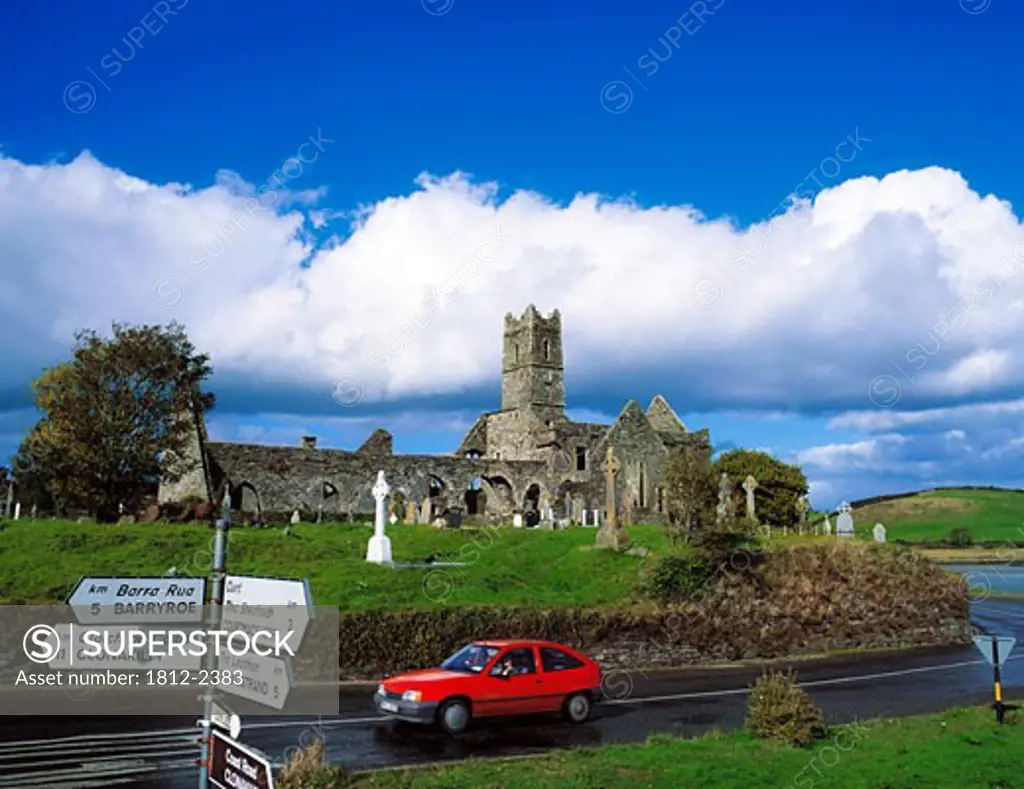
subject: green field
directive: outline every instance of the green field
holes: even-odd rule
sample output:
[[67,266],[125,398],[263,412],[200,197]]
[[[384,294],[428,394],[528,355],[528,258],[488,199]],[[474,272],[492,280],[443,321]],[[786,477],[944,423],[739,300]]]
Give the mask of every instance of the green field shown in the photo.
[[841,787],[845,789],[1005,789],[1024,788],[1024,727],[1019,712],[1008,713],[1006,725],[997,726],[992,709],[959,709],[941,715],[879,721],[838,729],[815,747],[805,750],[758,741],[745,732],[686,740],[665,736],[653,738],[643,745],[621,745],[561,751],[538,758],[511,760],[468,760],[451,767],[381,772],[358,777],[354,785],[360,789],[581,789],[604,787],[648,787],[655,789],[750,789],[754,787]]
[[[528,530],[511,528],[443,530],[428,526],[396,526],[389,529],[395,562],[449,561],[464,562],[464,567],[391,569],[365,563],[364,558],[372,527],[358,524],[301,524],[285,537],[281,528],[260,529],[237,527],[230,531],[227,566],[230,573],[309,578],[315,603],[353,610],[380,608],[403,610],[436,607],[430,596],[438,586],[451,586],[446,605],[500,604],[529,607],[610,605],[626,601],[632,592],[642,558],[593,549],[596,529],[577,528],[560,531]],[[205,525],[140,524],[115,526],[46,520],[20,520],[0,533],[0,603],[62,602],[82,575],[162,575],[173,566],[183,575],[206,576],[211,571],[213,530]],[[636,526],[629,529],[635,544],[655,548],[661,545],[661,530],[655,526]]]
[[926,491],[910,497],[882,502],[853,510],[855,528],[859,536],[870,539],[873,526],[878,522],[884,523],[887,528],[889,540],[904,540],[910,542],[936,542],[942,540],[953,528],[964,527],[969,529],[975,542],[1008,543],[1024,543],[1024,493],[1011,491],[969,490]]

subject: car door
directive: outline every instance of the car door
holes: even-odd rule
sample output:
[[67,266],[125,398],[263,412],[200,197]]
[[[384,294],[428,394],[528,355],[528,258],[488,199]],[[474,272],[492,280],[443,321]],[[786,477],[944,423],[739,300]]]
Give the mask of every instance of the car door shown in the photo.
[[[482,715],[518,715],[544,711],[543,684],[538,668],[535,653],[532,647],[510,648],[500,656],[481,684],[481,699],[474,702],[474,708]],[[506,663],[511,665],[511,672],[503,670]]]
[[568,695],[586,689],[585,667],[583,663],[567,652],[556,647],[542,646],[539,650],[543,681],[541,687],[545,698],[544,711],[558,711]]

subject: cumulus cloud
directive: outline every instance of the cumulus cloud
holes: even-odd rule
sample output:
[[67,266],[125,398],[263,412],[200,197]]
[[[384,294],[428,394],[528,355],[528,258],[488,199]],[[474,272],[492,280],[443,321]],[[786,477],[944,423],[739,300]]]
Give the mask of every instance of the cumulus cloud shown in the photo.
[[[329,405],[396,403],[427,395],[458,397],[494,385],[500,373],[501,316],[534,303],[544,311],[561,310],[571,395],[656,380],[678,411],[751,410],[779,415],[840,412],[831,426],[862,432],[857,440],[802,451],[819,491],[835,488],[827,474],[888,471],[917,479],[978,468],[968,464],[1016,457],[1024,362],[1017,348],[1024,325],[1024,229],[1009,203],[977,192],[956,172],[936,167],[845,181],[810,198],[796,197],[772,220],[741,227],[728,217],[707,217],[690,204],[646,207],[585,193],[563,204],[524,189],[500,199],[498,187],[461,174],[420,176],[407,192],[356,208],[331,205],[325,188],[291,192],[285,176],[256,186],[225,170],[207,188],[146,182],[83,153],[72,161],[33,165],[0,155],[0,310],[0,396],[9,407],[40,368],[66,353],[75,329],[106,329],[111,321],[184,323],[196,347],[211,354],[218,375],[245,394],[273,390],[299,414],[310,391]],[[343,218],[351,224],[343,238],[318,243],[315,232]],[[585,399],[574,406],[606,415],[619,407]]]
[[[212,354],[218,369],[256,381],[329,388],[343,376],[358,382],[364,401],[459,391],[493,382],[499,373],[500,316],[534,302],[543,310],[562,310],[568,364],[580,381],[598,381],[615,373],[653,369],[693,399],[691,407],[804,409],[867,406],[870,381],[889,371],[901,382],[901,405],[939,397],[991,397],[1021,385],[1024,367],[1014,344],[1024,324],[1024,231],[1008,203],[975,193],[958,173],[938,168],[851,180],[821,192],[813,202],[798,200],[771,222],[740,228],[728,219],[707,219],[690,205],[645,207],[583,193],[565,205],[522,190],[501,201],[495,184],[477,183],[466,175],[422,176],[412,191],[360,208],[346,240],[318,248],[305,229],[324,225],[323,190],[282,194],[275,206],[252,208],[260,189],[222,172],[210,188],[146,183],[83,154],[68,164],[31,165],[0,158],[0,244],[4,250],[0,305],[14,331],[1,340],[5,364],[0,387],[18,386],[45,356],[65,347],[75,328],[106,326],[112,318],[135,321],[182,320],[198,346]],[[40,341],[30,347],[17,339],[27,335]],[[915,381],[901,379],[892,362]]]

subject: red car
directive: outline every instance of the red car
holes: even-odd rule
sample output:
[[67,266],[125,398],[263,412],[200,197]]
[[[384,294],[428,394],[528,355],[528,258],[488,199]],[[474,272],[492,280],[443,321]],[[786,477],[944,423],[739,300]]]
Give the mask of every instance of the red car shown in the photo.
[[589,718],[592,706],[601,696],[600,668],[596,663],[568,647],[553,642],[525,640],[474,641],[444,661],[440,668],[414,671],[386,679],[378,688],[374,698],[377,709],[383,715],[397,720],[438,725],[446,732],[453,735],[463,732],[473,718],[561,711],[570,722],[583,723]]

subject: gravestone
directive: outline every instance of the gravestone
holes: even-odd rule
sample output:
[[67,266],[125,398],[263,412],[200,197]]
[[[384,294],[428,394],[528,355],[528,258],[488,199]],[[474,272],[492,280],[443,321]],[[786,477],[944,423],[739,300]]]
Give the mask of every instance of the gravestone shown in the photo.
[[718,495],[718,503],[716,509],[716,522],[720,525],[728,521],[731,515],[732,495],[732,486],[727,473],[722,472],[719,482]]
[[523,517],[521,513],[517,512],[513,514],[513,526],[517,528],[523,528]]
[[15,504],[13,519],[16,521],[20,519],[21,507],[20,501]]
[[828,535],[832,535],[832,527],[829,519],[827,513],[824,518],[823,525],[823,534]]
[[406,513],[404,523],[410,525],[415,524],[417,520],[417,512],[415,503],[412,500],[407,503]]
[[293,512],[291,516],[290,523],[294,525],[301,523],[301,517],[299,512],[296,508]]
[[427,496],[422,503],[419,514],[419,523],[425,525],[430,525],[433,520],[432,515],[433,503],[431,498]]
[[397,516],[393,511],[390,515],[388,520],[391,525],[395,525],[398,521],[399,520]]
[[809,503],[805,497],[800,497],[797,502],[798,526],[799,534],[803,534],[805,529],[807,513],[809,508]]
[[551,506],[551,501],[549,496],[546,491],[541,494],[539,501],[539,513],[540,521],[539,525],[543,528],[552,528],[553,524],[553,512]]
[[607,519],[598,532],[596,540],[597,547],[609,547],[617,550],[621,550],[628,546],[629,541],[628,537],[620,527],[617,518],[615,490],[615,474],[619,467],[618,463],[614,456],[613,446],[608,445],[605,464],[605,472]]
[[887,543],[887,530],[883,523],[876,523],[873,529],[873,537],[875,542],[883,543]]
[[385,532],[385,501],[390,491],[390,487],[385,480],[384,471],[380,470],[372,490],[372,494],[376,502],[375,513],[374,533],[369,542],[366,557],[367,562],[382,564],[392,562],[391,543]]
[[37,518],[38,508],[36,504],[33,504],[31,509],[30,514],[31,519],[35,520]]
[[839,508],[839,513],[836,523],[836,533],[838,537],[851,538],[854,536],[854,523],[851,512],[851,507],[847,502],[843,502]]
[[147,523],[151,523],[156,522],[159,518],[160,513],[158,504],[150,504],[146,509],[142,517],[142,522]]
[[756,479],[752,475],[748,475],[742,486],[746,494],[746,517],[752,521],[756,522],[756,509],[754,493],[758,486]]

